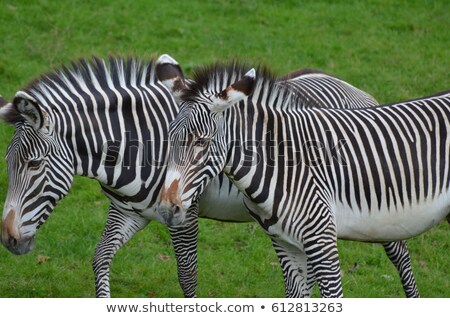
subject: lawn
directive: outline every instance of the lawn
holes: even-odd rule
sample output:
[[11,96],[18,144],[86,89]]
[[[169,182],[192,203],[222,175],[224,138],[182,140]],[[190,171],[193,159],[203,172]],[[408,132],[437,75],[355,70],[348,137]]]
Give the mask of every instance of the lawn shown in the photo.
[[[223,58],[237,57],[269,65],[278,75],[303,67],[318,68],[335,75],[370,93],[383,103],[429,95],[450,88],[450,1],[322,1],[231,1],[148,1],[75,0],[69,1],[24,1],[0,0],[0,94],[9,99],[36,76],[80,57],[118,55],[135,55],[140,57],[168,53],[177,59],[188,75],[193,66]],[[25,256],[13,256],[4,247],[0,247],[0,297],[91,297],[95,296],[91,259],[105,222],[108,204],[96,182],[79,177],[75,179],[70,195],[61,202],[47,222],[38,233],[35,251]],[[255,224],[235,224],[201,220],[200,225],[198,297],[282,297],[284,293],[282,274],[269,240]],[[176,264],[168,233],[163,225],[152,223],[119,252],[113,262],[111,276],[111,292],[114,297],[183,297],[177,281]],[[403,297],[403,291],[395,270],[379,245],[339,241],[344,292],[346,297]],[[413,267],[420,292],[425,297],[450,297],[450,225],[443,221],[439,226],[409,241]],[[0,122],[0,155],[4,155],[14,129]],[[7,190],[6,162],[0,159],[0,207],[4,202]]]

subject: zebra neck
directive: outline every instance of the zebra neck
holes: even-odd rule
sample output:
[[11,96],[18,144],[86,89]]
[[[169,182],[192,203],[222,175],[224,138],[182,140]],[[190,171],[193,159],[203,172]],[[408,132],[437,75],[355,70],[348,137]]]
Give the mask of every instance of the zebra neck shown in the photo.
[[[99,127],[94,128],[94,123],[91,119],[87,120],[88,117],[94,117],[94,114],[90,114],[82,119],[74,112],[66,114],[62,121],[55,125],[61,129],[56,133],[61,141],[59,145],[64,145],[62,148],[71,156],[67,156],[72,159],[74,168],[74,174],[87,177],[92,178],[104,183],[106,181],[105,170],[106,165],[113,160],[112,153],[107,147],[112,143],[106,136],[104,132],[99,131]],[[118,150],[115,155],[119,155]]]
[[[304,133],[301,127],[295,133],[295,137],[289,132],[286,125],[282,123],[281,115],[268,108],[257,107],[250,102],[230,110],[226,119],[227,123],[226,132],[228,147],[227,158],[224,171],[237,187],[249,197],[255,199],[264,189],[271,189],[270,182],[278,173],[278,167],[294,165],[302,156],[302,150],[298,143]],[[290,154],[289,150],[293,150],[294,154]]]
[[[64,116],[63,123],[57,126],[63,127],[59,133],[64,140],[74,160],[75,174],[98,180],[102,185],[128,196],[135,196],[161,181],[152,175],[159,175],[165,164],[167,149],[167,138],[169,123],[174,117],[178,110],[176,104],[166,102],[171,100],[170,93],[158,86],[149,93],[144,89],[134,96],[124,94],[123,98],[117,95],[112,98],[97,100],[95,105],[86,104],[84,108],[68,112]],[[143,196],[153,195],[148,190]]]

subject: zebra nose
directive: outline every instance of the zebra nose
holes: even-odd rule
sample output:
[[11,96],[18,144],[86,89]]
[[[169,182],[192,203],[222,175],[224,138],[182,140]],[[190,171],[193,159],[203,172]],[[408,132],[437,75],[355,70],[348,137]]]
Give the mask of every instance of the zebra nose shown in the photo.
[[22,255],[27,253],[34,249],[35,244],[35,240],[34,236],[31,236],[27,237],[22,237],[18,239],[11,237],[6,240],[2,239],[2,242],[5,247],[12,253],[18,255]]
[[7,213],[5,218],[3,219],[2,226],[2,239],[4,242],[10,238],[10,237],[19,238],[20,235],[16,225],[15,226],[16,213],[14,209],[10,209]]
[[21,237],[8,234],[8,233],[3,227],[2,232],[2,244],[9,249],[10,248],[15,248],[17,245]]
[[161,216],[166,224],[166,225],[171,226],[177,225],[178,222],[175,221],[180,213],[181,209],[179,206],[170,202],[164,201],[165,202],[161,202],[158,208],[158,211]]
[[2,226],[1,239],[2,243],[10,252],[14,254],[19,255],[25,254],[33,250],[35,243],[35,239],[34,235],[30,235],[22,236],[18,228],[14,223],[14,219],[15,215],[13,210],[11,210],[3,221]]
[[2,244],[10,250],[14,250],[16,249],[21,238],[20,232],[15,223],[16,213],[14,209],[10,209],[2,223],[2,233],[1,231]]
[[16,238],[12,237],[11,237],[8,239],[8,243],[10,247],[15,248],[17,246],[18,240]]

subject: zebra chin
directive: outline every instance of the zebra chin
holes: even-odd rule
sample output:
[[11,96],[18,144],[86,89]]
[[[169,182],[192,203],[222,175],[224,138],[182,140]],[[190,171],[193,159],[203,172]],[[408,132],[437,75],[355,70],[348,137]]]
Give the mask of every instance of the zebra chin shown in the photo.
[[22,255],[26,254],[30,252],[34,249],[35,245],[35,236],[24,237],[17,239],[13,237],[3,237],[3,234],[2,237],[2,244],[12,253],[18,255]]

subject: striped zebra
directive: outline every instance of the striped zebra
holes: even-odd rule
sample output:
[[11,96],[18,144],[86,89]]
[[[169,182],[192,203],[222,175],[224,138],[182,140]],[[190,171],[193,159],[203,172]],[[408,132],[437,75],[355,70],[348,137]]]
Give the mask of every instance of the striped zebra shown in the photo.
[[196,201],[210,180],[223,171],[245,195],[245,203],[253,216],[272,240],[284,274],[287,297],[309,296],[308,276],[316,277],[322,297],[343,297],[336,237],[361,241],[376,242],[404,240],[428,230],[448,215],[450,204],[450,130],[450,92],[406,102],[363,109],[331,109],[307,107],[308,103],[284,87],[263,70],[243,72],[249,68],[239,62],[215,64],[197,69],[192,82],[179,92],[180,112],[172,123],[169,135],[171,146],[166,178],[161,193],[158,210],[168,225],[177,225],[183,222],[192,203]]
[[[8,193],[3,212],[2,242],[12,253],[23,254],[33,250],[36,231],[50,215],[58,201],[65,196],[70,188],[74,174],[97,179],[111,202],[107,222],[102,238],[96,248],[93,263],[97,297],[110,297],[109,280],[110,264],[116,252],[137,232],[158,216],[154,212],[154,203],[161,187],[165,172],[164,155],[167,151],[165,142],[169,124],[179,110],[167,88],[162,83],[168,75],[164,68],[168,60],[171,67],[178,64],[167,56],[161,56],[159,64],[131,59],[112,58],[108,61],[94,59],[89,62],[83,60],[41,77],[17,93],[12,103],[0,99],[0,117],[15,125],[16,129],[7,154],[9,180]],[[318,106],[349,107],[366,107],[378,104],[371,96],[336,78],[316,71],[305,70],[292,73],[280,79],[290,90]],[[223,175],[212,181],[201,200],[199,216],[220,220],[245,222],[252,221],[243,203],[243,196]],[[197,269],[197,218],[195,208],[188,226],[169,228],[177,257],[179,280],[185,296],[190,297],[195,296]],[[410,264],[408,251],[404,242],[392,242],[384,245],[387,254],[399,271],[407,295],[411,297],[418,295]],[[312,277],[309,283],[310,289],[315,281]],[[160,82],[155,76],[160,73]]]

